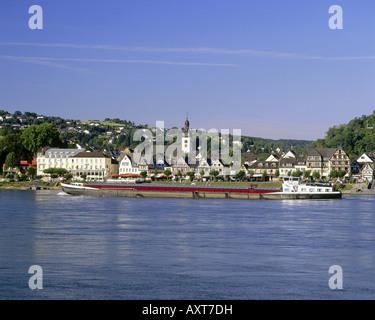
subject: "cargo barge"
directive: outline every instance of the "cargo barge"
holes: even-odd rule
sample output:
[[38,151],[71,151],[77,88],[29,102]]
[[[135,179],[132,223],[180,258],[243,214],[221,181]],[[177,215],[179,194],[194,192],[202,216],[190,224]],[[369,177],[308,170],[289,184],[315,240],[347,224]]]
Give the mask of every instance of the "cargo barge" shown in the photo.
[[157,198],[161,197],[172,198],[189,198],[198,199],[202,198],[217,199],[260,199],[262,194],[278,192],[281,189],[273,187],[257,187],[253,185],[248,187],[242,186],[208,186],[186,185],[151,184],[133,183],[135,184],[121,183],[61,183],[63,191],[72,195],[83,195],[99,197],[118,197],[149,198]]
[[285,199],[297,200],[306,199],[341,199],[342,195],[340,191],[336,191],[334,187],[330,186],[316,184],[314,185],[307,185],[302,183],[302,178],[290,177],[284,177],[282,192],[280,188],[270,187],[258,187],[254,185],[247,186],[207,186],[185,185],[151,184],[133,183],[135,184],[123,183],[61,183],[63,191],[72,195],[84,195],[98,197],[122,197],[145,198],[168,198],[219,199]]

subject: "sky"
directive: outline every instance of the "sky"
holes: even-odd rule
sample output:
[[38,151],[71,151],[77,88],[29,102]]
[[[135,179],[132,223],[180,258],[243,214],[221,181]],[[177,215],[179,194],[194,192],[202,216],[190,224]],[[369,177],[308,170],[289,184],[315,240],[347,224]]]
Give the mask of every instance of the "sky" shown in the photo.
[[[372,114],[375,109],[375,2],[371,0],[256,0],[112,0],[108,1],[86,0],[47,1],[1,0],[0,8],[0,109],[12,112],[17,110],[69,119],[98,120],[118,118],[155,127],[156,121],[165,121],[165,127],[183,127],[187,114],[192,129],[241,129],[242,135],[275,139],[303,139],[312,140],[323,138],[328,128],[347,122],[356,117]],[[29,19],[34,15],[28,11],[31,5],[39,5],[43,10],[43,29],[29,29]],[[328,13],[331,5],[340,5],[343,11],[343,28],[332,30],[328,23],[333,14]]]

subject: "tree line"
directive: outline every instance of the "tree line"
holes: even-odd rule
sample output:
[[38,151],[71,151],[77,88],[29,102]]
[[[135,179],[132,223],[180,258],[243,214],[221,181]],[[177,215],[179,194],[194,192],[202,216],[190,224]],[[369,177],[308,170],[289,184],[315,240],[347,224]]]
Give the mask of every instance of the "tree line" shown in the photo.
[[375,151],[375,133],[374,129],[375,125],[375,110],[371,115],[365,116],[357,117],[345,124],[341,124],[337,126],[330,127],[327,132],[324,139],[319,139],[312,144],[313,147],[322,148],[334,148],[341,145],[352,161],[365,152],[371,153]]
[[36,153],[44,147],[67,147],[68,145],[60,136],[53,124],[46,123],[39,125],[32,125],[26,129],[21,133],[15,133],[11,130],[7,129],[0,129],[0,159],[1,169],[4,162],[7,167],[15,167],[20,165],[20,161],[31,161]]

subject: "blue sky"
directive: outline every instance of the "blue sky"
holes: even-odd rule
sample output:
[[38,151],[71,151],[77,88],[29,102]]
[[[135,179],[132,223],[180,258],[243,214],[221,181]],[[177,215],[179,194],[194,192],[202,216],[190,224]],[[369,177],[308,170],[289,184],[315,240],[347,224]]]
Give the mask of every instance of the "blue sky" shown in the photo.
[[[372,113],[375,108],[375,45],[373,34],[375,30],[375,3],[371,0],[356,1],[304,0],[233,1],[221,0],[178,0],[45,1],[2,0],[0,6],[0,108],[12,112],[17,110],[84,120],[119,118],[153,126],[157,120],[164,120],[166,127],[182,127],[187,112],[192,128],[241,129],[243,135],[271,138],[310,139],[322,138],[329,126],[346,123],[353,118]],[[344,27],[341,31],[328,28],[329,7],[335,4],[343,7]],[[31,15],[27,10],[35,3],[43,8],[43,30],[31,30],[27,24]]]

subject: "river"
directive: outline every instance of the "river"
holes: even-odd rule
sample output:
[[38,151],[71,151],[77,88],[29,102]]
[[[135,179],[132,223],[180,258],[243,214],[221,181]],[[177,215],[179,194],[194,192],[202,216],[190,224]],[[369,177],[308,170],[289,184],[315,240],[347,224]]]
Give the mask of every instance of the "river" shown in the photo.
[[[236,200],[111,198],[74,197],[59,191],[46,190],[34,191],[2,191],[0,195],[0,299],[122,299],[126,300],[151,299],[216,299],[241,300],[264,299],[374,299],[375,292],[375,196],[345,196],[340,200]],[[29,268],[36,265],[41,267],[42,289],[31,289]],[[329,287],[329,281],[332,276],[340,276],[342,289]],[[332,265],[341,266],[342,273],[328,273]]]

